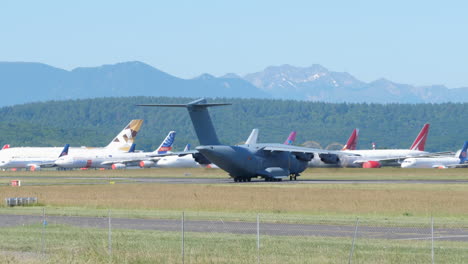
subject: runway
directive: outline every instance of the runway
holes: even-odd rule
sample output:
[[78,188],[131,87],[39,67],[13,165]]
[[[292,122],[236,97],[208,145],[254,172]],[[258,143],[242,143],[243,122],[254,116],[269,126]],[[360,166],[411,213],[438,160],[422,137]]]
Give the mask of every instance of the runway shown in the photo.
[[[352,179],[348,180],[338,179],[330,179],[326,180],[322,179],[318,180],[310,179],[299,179],[296,181],[291,181],[287,179],[279,182],[266,182],[262,179],[254,179],[250,182],[235,182],[230,178],[215,178],[173,177],[88,177],[37,176],[36,176],[0,176],[0,179],[13,180],[21,180],[23,186],[40,185],[79,185],[108,184],[109,180],[117,184],[154,183],[165,184],[233,184],[237,185],[242,184],[269,184],[267,185],[276,184],[468,184],[468,180],[392,180],[384,179],[366,180]],[[27,182],[31,179],[38,180],[61,180],[55,184],[53,181],[49,182]],[[71,179],[72,182],[63,182]],[[8,183],[4,183],[3,185],[8,185]]]
[[[270,223],[260,221],[259,230],[261,235],[274,236],[303,236],[326,237],[339,237],[352,238],[355,231],[355,225],[305,224]],[[358,235],[359,239],[381,239],[404,240],[427,240],[431,239],[431,227],[429,224],[425,226],[380,226],[358,225]],[[224,221],[220,219],[214,220],[184,220],[184,232],[216,233],[245,234],[257,235],[257,222]],[[111,225],[113,229],[148,230],[175,232],[180,232],[182,228],[182,223],[180,219],[142,219],[120,218],[111,218]],[[46,216],[47,225],[63,224],[86,228],[100,228],[104,229],[109,228],[109,219],[105,217],[50,216]],[[0,227],[10,227],[44,223],[43,222],[42,216],[28,215],[0,215]],[[434,230],[434,239],[441,240],[457,241],[468,242],[468,229],[464,228],[438,228]]]

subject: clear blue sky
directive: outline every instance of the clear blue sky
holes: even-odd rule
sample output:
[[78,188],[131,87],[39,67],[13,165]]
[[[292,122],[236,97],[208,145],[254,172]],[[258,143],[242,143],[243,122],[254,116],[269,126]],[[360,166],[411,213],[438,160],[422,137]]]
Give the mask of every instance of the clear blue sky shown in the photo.
[[296,1],[252,0],[220,1],[121,1],[85,0],[75,1],[45,0],[37,1],[5,0],[0,3],[0,61],[30,61],[46,63],[59,68],[70,69],[81,66],[95,66],[133,60],[142,61],[173,75],[184,78],[191,78],[203,73],[210,73],[217,76],[230,72],[244,74],[263,70],[266,66],[286,64],[301,66],[320,64],[334,71],[345,71],[364,81],[371,81],[382,77],[397,82],[416,85],[443,84],[451,88],[468,86],[468,1],[377,1]]

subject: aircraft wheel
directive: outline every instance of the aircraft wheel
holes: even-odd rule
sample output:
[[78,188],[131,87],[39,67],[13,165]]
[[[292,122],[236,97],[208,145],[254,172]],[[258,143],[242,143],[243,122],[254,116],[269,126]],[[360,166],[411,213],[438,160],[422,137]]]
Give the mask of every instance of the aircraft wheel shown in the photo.
[[248,178],[247,181],[250,182],[251,182],[251,178]]

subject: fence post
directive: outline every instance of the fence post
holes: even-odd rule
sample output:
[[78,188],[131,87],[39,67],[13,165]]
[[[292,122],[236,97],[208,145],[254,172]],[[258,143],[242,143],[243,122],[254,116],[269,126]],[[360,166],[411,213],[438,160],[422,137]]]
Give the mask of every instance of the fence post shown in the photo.
[[431,214],[431,241],[432,239],[431,244],[431,254],[432,264],[434,264],[434,224],[433,217]]
[[112,236],[111,219],[111,211],[112,210],[108,209],[108,252],[110,257],[112,257]]
[[41,252],[44,257],[45,255],[45,234],[47,222],[45,216],[45,207],[43,207],[42,217],[42,226],[41,243]]
[[257,212],[257,263],[259,264],[260,262],[260,222],[259,215]]
[[356,219],[356,220],[354,236],[353,235],[352,246],[350,252],[348,263],[350,264],[352,263],[352,259],[354,251],[354,247],[357,234],[359,221],[359,218]]
[[185,213],[183,210],[182,215],[181,223],[182,239],[182,247],[181,251],[182,257],[182,263],[184,264],[185,262],[185,253],[184,255],[185,247]]

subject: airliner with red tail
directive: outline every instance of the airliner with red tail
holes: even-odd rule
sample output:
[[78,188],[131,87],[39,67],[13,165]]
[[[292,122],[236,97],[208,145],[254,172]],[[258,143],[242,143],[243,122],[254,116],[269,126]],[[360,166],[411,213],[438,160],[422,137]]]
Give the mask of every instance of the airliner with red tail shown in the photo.
[[432,155],[428,152],[424,151],[429,130],[430,124],[425,124],[409,149],[382,149],[360,150],[356,150],[357,146],[359,130],[355,128],[342,150],[343,152],[353,154],[355,155],[320,154],[309,163],[309,167],[352,167],[375,168],[379,168],[382,166],[399,166],[404,159],[410,157],[426,157]]
[[[382,166],[390,166],[394,165],[399,166],[404,159],[409,157],[428,156],[430,153],[425,151],[425,145],[428,135],[430,124],[426,123],[421,130],[409,149],[383,149],[361,150],[344,149],[344,152],[355,154],[357,156],[343,156],[339,157],[339,162],[342,167],[353,167],[374,168],[378,168]],[[356,137],[356,144],[357,142],[357,135]]]

